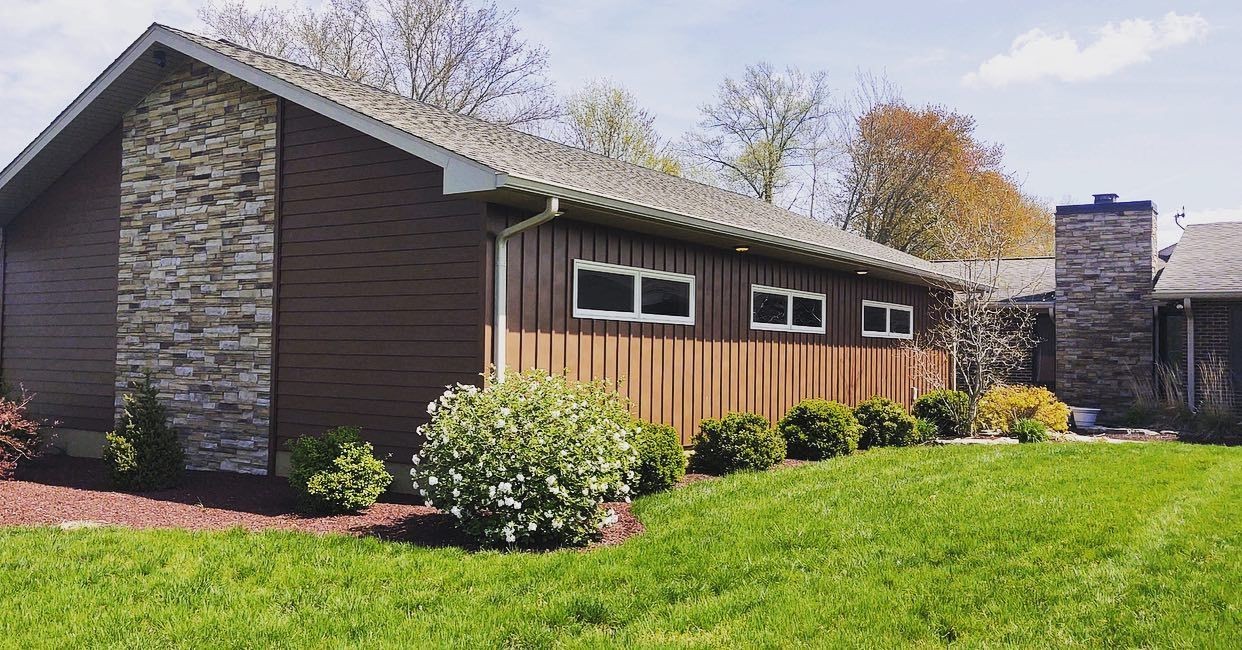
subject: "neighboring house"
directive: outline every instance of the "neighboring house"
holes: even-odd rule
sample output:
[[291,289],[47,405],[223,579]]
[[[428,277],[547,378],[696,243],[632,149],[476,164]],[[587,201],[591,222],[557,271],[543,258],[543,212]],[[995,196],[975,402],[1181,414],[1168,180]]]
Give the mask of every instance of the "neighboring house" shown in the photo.
[[[1236,405],[1242,405],[1237,393],[1242,384],[1242,237],[1242,222],[1188,226],[1179,243],[1156,250],[1156,209],[1151,201],[1118,202],[1116,194],[1097,194],[1093,203],[1057,206],[1055,257],[1001,259],[996,281],[998,301],[1036,310],[1035,335],[1042,341],[1014,380],[1053,386],[1061,398],[1076,406],[1101,407],[1104,420],[1118,417],[1133,401],[1133,378],[1152,374],[1156,362],[1175,368],[1187,387],[1188,401],[1195,405],[1203,398],[1202,382],[1196,382],[1197,369],[1208,358],[1222,364],[1232,377]],[[940,262],[947,272],[962,261]]]
[[1204,398],[1204,378],[1197,377],[1201,364],[1223,364],[1233,383],[1235,409],[1242,406],[1242,332],[1242,222],[1188,225],[1158,276],[1153,295],[1160,302],[1159,326],[1161,361],[1183,369],[1190,395],[1196,400]]
[[60,421],[60,439],[75,453],[96,453],[128,383],[150,374],[169,406],[193,467],[255,473],[284,470],[289,439],[337,425],[360,425],[381,452],[403,463],[416,446],[415,428],[426,419],[426,404],[453,382],[478,383],[490,364],[615,381],[644,418],[672,424],[687,442],[700,419],[746,409],[776,419],[803,397],[825,397],[852,403],[877,394],[908,404],[920,389],[901,343],[929,325],[928,305],[938,287],[957,280],[934,265],[757,200],[620,162],[440,109],[223,42],[154,25],[0,174],[0,223],[4,223],[1,361],[5,377],[35,393],[34,412]]

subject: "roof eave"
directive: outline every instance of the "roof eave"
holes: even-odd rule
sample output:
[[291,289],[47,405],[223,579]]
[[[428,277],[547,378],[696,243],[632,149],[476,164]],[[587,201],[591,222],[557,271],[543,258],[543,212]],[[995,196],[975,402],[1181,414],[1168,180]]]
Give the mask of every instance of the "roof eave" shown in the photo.
[[1153,298],[1159,300],[1171,300],[1188,298],[1193,299],[1206,299],[1229,300],[1242,299],[1242,290],[1184,290],[1172,289],[1170,290],[1157,290],[1153,292]]
[[512,189],[566,200],[682,227],[706,231],[807,254],[835,261],[884,270],[934,283],[938,283],[948,288],[965,288],[973,284],[953,275],[927,271],[911,266],[899,264],[839,248],[810,243],[795,239],[745,228],[705,218],[667,210],[541,180],[508,175],[504,186]]

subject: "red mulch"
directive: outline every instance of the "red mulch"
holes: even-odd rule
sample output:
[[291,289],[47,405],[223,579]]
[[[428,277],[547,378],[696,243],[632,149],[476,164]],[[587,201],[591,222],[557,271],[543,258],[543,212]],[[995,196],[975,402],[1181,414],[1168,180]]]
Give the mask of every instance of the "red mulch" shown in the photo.
[[1181,439],[1174,434],[1159,433],[1155,435],[1142,434],[1136,433],[1108,433],[1101,436],[1107,438],[1120,440],[1143,441],[1141,442],[1152,441],[1177,441]]
[[[239,527],[252,531],[276,529],[320,533],[336,533],[406,542],[424,546],[468,546],[449,515],[422,505],[408,495],[386,494],[380,502],[360,514],[321,517],[300,515],[295,510],[295,496],[283,478],[196,471],[189,471],[181,488],[142,493],[124,493],[111,490],[105,466],[98,460],[57,456],[37,459],[19,466],[15,481],[0,481],[0,526],[114,525],[135,528],[179,528],[191,530],[215,530]],[[619,514],[619,522],[606,528],[599,545],[615,545],[644,530],[642,523],[632,514],[628,503],[605,504]]]

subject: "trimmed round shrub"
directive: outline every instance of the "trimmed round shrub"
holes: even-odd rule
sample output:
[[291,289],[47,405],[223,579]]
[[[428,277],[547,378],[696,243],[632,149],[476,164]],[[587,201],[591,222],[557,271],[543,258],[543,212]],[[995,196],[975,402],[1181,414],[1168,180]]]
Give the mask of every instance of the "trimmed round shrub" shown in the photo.
[[586,544],[598,538],[602,527],[617,520],[615,512],[601,508],[604,502],[629,498],[638,459],[630,440],[635,427],[625,401],[601,382],[577,383],[560,376],[533,370],[523,373],[506,373],[502,382],[493,374],[484,389],[459,383],[427,406],[432,420],[417,430],[425,442],[413,459],[412,480],[427,504],[452,514],[466,534],[481,545],[536,548]]
[[185,465],[184,452],[175,430],[169,426],[167,412],[158,397],[157,390],[149,378],[131,385],[131,392],[123,396],[123,409],[115,430],[107,434],[103,458],[109,469],[112,481],[120,489],[134,491],[148,491],[172,488],[179,485],[184,475]]
[[834,401],[818,399],[808,399],[793,407],[779,423],[777,428],[785,440],[789,457],[810,460],[819,460],[849,454],[856,450],[862,429],[849,407]]
[[964,392],[952,390],[935,390],[922,395],[915,401],[910,413],[920,420],[926,421],[935,427],[937,436],[953,437],[969,434],[969,396]]
[[786,447],[784,439],[763,416],[751,413],[730,413],[719,419],[706,419],[701,422],[699,431],[693,436],[694,453],[692,465],[696,471],[709,474],[725,474],[738,471],[756,471],[770,468],[785,458]]
[[979,401],[977,416],[977,425],[983,429],[1010,433],[1013,425],[1020,419],[1032,419],[1037,420],[1053,431],[1063,432],[1067,430],[1070,412],[1068,406],[1057,399],[1055,395],[1046,388],[1034,386],[1001,385],[988,390]]
[[392,477],[386,470],[382,461],[374,456],[373,446],[361,439],[360,429],[356,427],[339,427],[327,431],[322,437],[302,436],[293,443],[289,481],[298,496],[299,508],[305,512],[319,514],[337,514],[355,512],[371,506],[392,482]]
[[931,422],[927,420],[916,418],[915,428],[914,430],[915,444],[919,444],[937,439],[939,432],[938,428]]
[[634,495],[648,494],[669,489],[685,476],[688,461],[677,431],[669,425],[644,422],[639,422],[630,441],[637,453],[636,478],[630,486]]
[[916,443],[915,434],[916,420],[899,404],[887,398],[876,396],[861,403],[855,408],[854,415],[863,429],[859,444],[861,449],[884,446],[908,446]]
[[1043,442],[1049,440],[1049,435],[1047,427],[1041,422],[1037,420],[1027,418],[1023,418],[1015,422],[1011,428],[1011,434],[1021,443]]

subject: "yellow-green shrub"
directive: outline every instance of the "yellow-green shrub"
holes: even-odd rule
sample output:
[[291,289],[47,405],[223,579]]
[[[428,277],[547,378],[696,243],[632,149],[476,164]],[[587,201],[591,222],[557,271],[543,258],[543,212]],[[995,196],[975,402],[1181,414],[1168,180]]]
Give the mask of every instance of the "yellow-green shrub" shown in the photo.
[[1012,385],[1001,385],[991,389],[980,399],[978,407],[977,424],[982,429],[1010,432],[1015,422],[1021,419],[1031,419],[1041,422],[1049,429],[1060,432],[1068,430],[1069,407],[1057,399],[1052,392],[1043,387]]

